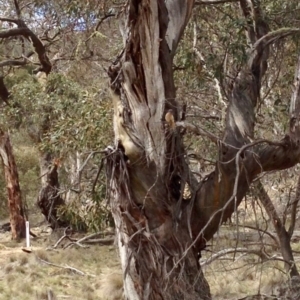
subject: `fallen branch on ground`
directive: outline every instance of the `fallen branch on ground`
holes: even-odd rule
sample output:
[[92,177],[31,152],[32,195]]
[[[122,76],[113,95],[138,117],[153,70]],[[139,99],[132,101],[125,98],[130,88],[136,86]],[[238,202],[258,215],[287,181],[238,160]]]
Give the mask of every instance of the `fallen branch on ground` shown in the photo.
[[96,275],[86,273],[80,270],[70,266],[66,265],[64,266],[53,263],[50,262],[45,260],[38,257],[36,258],[43,263],[47,264],[48,265],[60,268],[69,270],[73,272],[82,276],[87,276],[96,277]]
[[114,237],[110,238],[96,239],[90,239],[85,241],[85,243],[90,244],[94,244],[96,243],[104,245],[112,245],[114,243],[115,239]]
[[279,257],[275,255],[271,256],[267,253],[265,252],[264,248],[263,248],[259,250],[255,250],[244,248],[228,248],[230,249],[225,249],[218,252],[214,254],[210,257],[207,259],[200,262],[200,266],[205,266],[210,264],[214,261],[226,255],[231,254],[241,253],[252,254],[256,255],[260,258],[262,262],[269,260],[275,260],[284,261],[282,257]]
[[78,240],[71,237],[69,233],[66,231],[70,228],[66,228],[64,232],[64,235],[58,239],[58,240],[51,249],[56,249],[59,245],[64,239],[69,239],[70,243],[64,246],[63,249],[69,248],[75,245],[79,246],[80,247],[84,248],[88,247],[84,245],[84,243],[88,244],[92,244],[111,245],[114,243],[114,237],[104,238],[95,238],[97,237],[105,235],[113,235],[113,233],[111,232],[99,232],[88,235]]
[[52,249],[56,249],[61,242],[66,238],[70,240],[72,242],[77,240],[72,239],[68,233],[67,232],[69,228],[68,226],[66,229],[65,227],[64,234],[60,239],[59,237],[59,239],[52,248]]

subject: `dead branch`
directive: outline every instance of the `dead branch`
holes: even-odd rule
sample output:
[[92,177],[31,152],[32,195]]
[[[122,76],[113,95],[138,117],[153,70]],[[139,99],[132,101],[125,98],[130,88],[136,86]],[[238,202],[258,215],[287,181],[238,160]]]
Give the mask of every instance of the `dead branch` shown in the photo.
[[91,239],[86,241],[85,243],[90,244],[96,244],[94,243],[105,245],[112,245],[114,242],[115,240],[114,236],[113,238],[109,238],[97,239]]
[[231,225],[233,226],[237,226],[250,229],[261,232],[263,234],[265,234],[269,236],[275,243],[277,247],[280,247],[279,242],[275,236],[275,235],[266,230],[256,227],[248,225],[234,224]]
[[263,250],[265,249],[255,250],[244,248],[228,248],[230,249],[225,249],[218,252],[212,255],[211,257],[200,263],[202,267],[210,264],[221,257],[226,255],[228,254],[245,253],[250,254],[254,254],[260,257],[261,260],[264,261],[268,260],[271,257]]
[[104,245],[111,245],[113,244],[115,239],[114,237],[108,238],[103,238],[95,239],[95,237],[102,236],[102,235],[113,234],[109,232],[96,232],[98,233],[91,234],[82,238],[78,240],[74,240],[70,243],[65,246],[64,249],[69,248],[75,245],[79,246],[80,247],[86,248],[88,246],[83,245],[83,243],[90,244],[94,244],[96,243]]
[[88,246],[82,244],[78,241],[73,241],[75,242],[72,242],[64,246],[63,249],[66,249],[71,247],[75,245],[76,245],[82,248],[88,248]]
[[87,276],[96,277],[96,275],[86,273],[80,270],[70,266],[66,265],[64,266],[53,263],[50,262],[45,260],[38,257],[37,258],[38,260],[45,264],[56,267],[63,269],[65,269],[73,272],[82,276]]
[[[31,41],[36,53],[37,53],[39,61],[41,65],[41,67],[35,72],[41,71],[47,73],[45,74],[49,74],[52,68],[52,66],[46,52],[46,48],[42,42],[33,31],[29,29],[29,28],[25,23],[20,17],[20,15],[18,15],[18,19],[13,19],[3,18],[1,19],[5,21],[14,23],[18,25],[18,28],[14,28],[6,30],[1,31],[0,34],[0,38],[6,38],[18,36],[22,36],[26,38],[30,41]],[[18,10],[17,6],[16,9]]]
[[52,248],[52,249],[56,249],[61,242],[65,239],[69,239],[72,243],[73,242],[77,240],[72,239],[68,233],[67,234],[67,230],[70,228],[68,226],[66,229],[65,227],[64,234],[64,235],[60,238],[59,239]]
[[271,295],[260,293],[258,294],[252,295],[237,299],[238,300],[248,300],[263,299],[273,299],[275,300],[279,298],[276,297]]
[[[196,23],[194,23],[194,31],[193,46],[193,50],[196,55],[198,58],[198,69],[200,66],[200,73],[202,69],[202,68],[208,73],[210,77],[214,79],[215,84],[215,88],[218,95],[218,99],[220,104],[225,107],[227,106],[223,98],[222,91],[222,89],[225,90],[223,84],[222,80],[219,80],[212,71],[210,71],[207,67],[204,57],[200,51],[197,47],[197,44],[198,36]],[[220,121],[224,116],[224,111],[222,111],[222,116],[219,117]]]
[[17,36],[21,35],[25,36],[29,35],[30,30],[28,29],[30,28],[11,28],[13,29],[4,30],[0,32],[0,38],[5,38]]
[[176,126],[187,130],[197,135],[200,135],[208,137],[210,140],[216,143],[218,142],[219,138],[213,134],[200,127],[190,123],[183,121],[178,121],[180,122],[176,122]]
[[21,60],[17,60],[13,59],[11,60],[7,60],[0,62],[0,67],[9,66],[22,66],[27,64],[27,61],[25,59]]

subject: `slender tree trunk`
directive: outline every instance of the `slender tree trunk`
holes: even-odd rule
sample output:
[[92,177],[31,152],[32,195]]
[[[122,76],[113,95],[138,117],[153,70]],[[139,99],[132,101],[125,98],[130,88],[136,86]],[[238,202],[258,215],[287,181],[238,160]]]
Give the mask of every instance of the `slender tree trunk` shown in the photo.
[[285,268],[292,278],[292,276],[299,276],[299,275],[293,254],[290,241],[292,240],[284,225],[276,210],[276,209],[264,187],[260,181],[257,181],[255,185],[257,194],[267,213],[272,222],[275,229],[278,237],[282,255],[285,262]]
[[12,239],[17,240],[25,237],[25,218],[22,204],[21,189],[20,191],[18,172],[9,137],[9,134],[4,132],[0,131],[0,155],[2,159],[3,164],[8,196],[8,201],[10,216],[10,220],[12,235]]

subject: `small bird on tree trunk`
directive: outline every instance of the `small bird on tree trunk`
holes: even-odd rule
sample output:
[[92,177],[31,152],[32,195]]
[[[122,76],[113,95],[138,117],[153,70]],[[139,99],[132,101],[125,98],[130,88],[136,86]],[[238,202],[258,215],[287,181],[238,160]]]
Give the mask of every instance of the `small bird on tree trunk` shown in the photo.
[[165,116],[165,119],[167,123],[172,130],[175,130],[176,126],[175,120],[174,118],[174,114],[172,109],[169,109]]

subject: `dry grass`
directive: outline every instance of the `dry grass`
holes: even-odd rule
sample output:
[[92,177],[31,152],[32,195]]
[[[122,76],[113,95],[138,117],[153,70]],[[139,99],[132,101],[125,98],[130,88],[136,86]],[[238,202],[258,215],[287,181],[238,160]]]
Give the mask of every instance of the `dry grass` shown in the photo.
[[[210,243],[209,251],[203,253],[202,261],[209,258],[213,254],[223,249],[239,247],[259,251],[263,248],[270,258],[262,263],[260,257],[252,254],[236,253],[227,255],[202,268],[211,288],[212,295],[215,300],[237,299],[247,296],[258,294],[274,295],[279,290],[277,289],[289,279],[284,269],[284,262],[272,259],[273,256],[282,257],[280,250],[272,246],[266,246],[266,243],[271,243],[270,238],[266,235],[262,237],[255,231],[244,228],[239,228],[238,234],[235,226],[232,227],[222,226],[214,239]],[[299,271],[300,267],[300,252],[293,254]],[[292,243],[293,250],[300,250],[299,243]],[[255,226],[254,222],[246,218],[246,222],[250,225]],[[274,228],[268,229],[272,232]]]
[[[48,293],[52,293],[54,299],[91,300],[123,300],[123,278],[121,273],[116,249],[114,247],[92,246],[86,249],[80,248],[61,249],[49,251],[46,250],[47,246],[54,244],[59,237],[53,236],[33,240],[33,253],[25,253],[20,250],[24,245],[9,241],[4,243],[1,235],[0,256],[0,300],[39,300],[48,299]],[[271,295],[281,283],[288,278],[282,271],[284,267],[282,262],[270,260],[262,264],[257,256],[237,253],[218,260],[203,268],[206,277],[210,285],[214,300],[237,299],[249,295],[260,293]],[[240,247],[246,247],[247,243],[242,240],[237,240],[231,236],[235,234],[236,228],[228,227],[223,227],[217,237],[210,242],[211,246],[208,252],[203,252],[203,259],[209,258],[211,254],[225,248]],[[82,271],[87,275],[83,276],[66,269],[45,264],[41,260],[47,261],[62,266],[70,266]],[[299,242],[292,245],[294,250],[300,251]],[[266,251],[273,256],[272,248],[266,247]],[[261,246],[257,244],[252,246],[247,246],[250,250]],[[246,235],[250,232],[240,229],[239,233]]]
[[[10,242],[4,243],[0,250],[0,300],[28,300],[37,299],[39,300],[48,299],[48,292],[53,293],[53,299],[91,300],[94,299],[121,299],[114,296],[118,294],[111,289],[106,289],[104,284],[111,286],[120,288],[122,284],[122,280],[117,283],[115,279],[112,279],[112,285],[108,282],[102,283],[103,274],[109,275],[108,270],[112,273],[119,271],[119,264],[116,250],[112,247],[93,246],[86,249],[81,248],[63,249],[55,251],[45,251],[46,247],[53,243],[41,242],[41,240],[33,243],[33,253],[25,253],[21,251],[23,244],[15,244],[12,248]],[[68,265],[82,271],[88,275],[82,276],[68,270],[42,263],[40,259],[59,265],[64,266]],[[114,298],[106,298],[106,293],[101,290],[105,288]]]
[[99,296],[103,299],[108,300],[116,300],[123,299],[123,277],[120,269],[114,269],[116,270],[108,269],[103,269],[103,272],[100,277],[100,292]]
[[256,259],[256,263],[249,263],[242,259],[222,261],[216,261],[204,269],[205,275],[210,285],[212,294],[214,295],[214,299],[234,299],[261,293],[271,295],[275,292],[276,288],[288,278],[282,273],[283,267],[282,263],[271,261],[261,264]]

